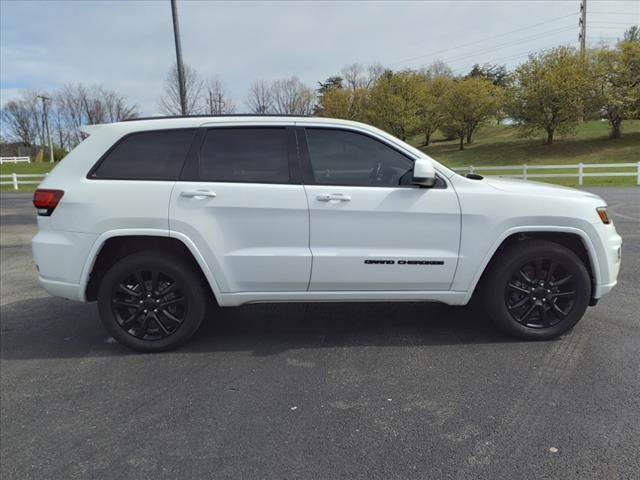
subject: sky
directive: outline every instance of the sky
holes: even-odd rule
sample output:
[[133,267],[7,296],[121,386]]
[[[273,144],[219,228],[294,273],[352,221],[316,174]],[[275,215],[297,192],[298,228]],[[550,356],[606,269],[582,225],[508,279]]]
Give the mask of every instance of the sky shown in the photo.
[[[579,0],[532,1],[528,0],[496,1],[336,1],[276,2],[177,0],[184,62],[195,68],[203,78],[217,76],[242,112],[250,84],[257,79],[273,80],[296,75],[310,87],[338,72],[343,66],[357,62],[363,64],[379,63],[392,69],[418,68],[439,59],[447,62],[456,73],[465,74],[476,63],[498,63],[513,67],[525,60],[528,53],[560,44],[578,46]],[[158,102],[168,70],[175,61],[170,0],[110,1],[86,0],[62,1],[0,0],[0,103],[4,104],[22,90],[31,88],[54,91],[67,83],[99,84],[125,95],[145,116],[160,113]],[[588,0],[587,35],[589,46],[604,42],[612,45],[630,25],[640,23],[640,0]]]

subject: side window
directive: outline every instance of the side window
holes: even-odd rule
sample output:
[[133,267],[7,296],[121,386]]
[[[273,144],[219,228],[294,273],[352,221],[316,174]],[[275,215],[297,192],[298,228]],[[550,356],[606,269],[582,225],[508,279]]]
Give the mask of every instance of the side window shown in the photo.
[[289,183],[290,179],[287,140],[287,130],[283,128],[226,128],[222,127],[208,130],[200,154],[200,168],[199,179],[203,181],[254,183]]
[[195,134],[195,129],[183,129],[181,130],[163,130],[133,133],[119,142],[95,168],[89,177],[99,179],[146,180],[177,180]]
[[413,161],[387,145],[366,135],[350,131],[316,128],[306,128],[306,134],[312,168],[316,184],[325,185],[366,186],[382,186],[386,187],[411,184]]

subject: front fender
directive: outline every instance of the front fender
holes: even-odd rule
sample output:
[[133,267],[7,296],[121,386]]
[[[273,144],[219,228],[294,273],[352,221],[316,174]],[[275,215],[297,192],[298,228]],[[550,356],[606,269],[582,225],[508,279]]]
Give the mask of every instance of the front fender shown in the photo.
[[[465,303],[469,301],[489,263],[505,240],[515,234],[528,233],[565,233],[579,236],[588,254],[592,268],[593,284],[596,288],[593,293],[594,298],[599,297],[597,289],[601,282],[602,275],[598,252],[598,247],[589,234],[583,229],[576,227],[557,225],[537,225],[522,225],[510,227],[502,231],[495,239],[489,248],[479,256],[475,262],[461,249],[460,263],[464,262],[477,264],[473,274],[464,276],[470,269],[459,268],[453,283],[453,290],[462,291],[467,291]],[[587,224],[587,229],[593,229],[593,225]]]

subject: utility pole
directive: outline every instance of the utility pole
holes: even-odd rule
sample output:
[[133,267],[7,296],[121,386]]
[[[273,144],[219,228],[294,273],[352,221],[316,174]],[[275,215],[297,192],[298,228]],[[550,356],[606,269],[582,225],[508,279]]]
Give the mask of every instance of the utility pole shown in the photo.
[[586,48],[586,31],[587,9],[587,0],[581,0],[580,9],[580,18],[579,22],[580,30],[579,36],[580,46],[580,53],[583,58],[585,54]]
[[[581,0],[580,7],[580,16],[579,23],[580,31],[579,35],[580,49],[580,56],[583,68],[585,66],[586,50],[586,31],[587,9],[587,0]],[[584,103],[581,102],[579,109],[578,120],[580,122],[584,121]]]
[[51,98],[47,97],[43,95],[39,95],[36,97],[42,100],[43,110],[43,126],[48,139],[49,155],[49,160],[52,164],[54,162],[54,158],[52,140],[49,127],[48,115],[47,102],[51,102]]
[[173,25],[175,46],[176,51],[177,67],[181,111],[182,115],[186,115],[187,106],[186,103],[186,88],[184,74],[184,69],[182,59],[182,54],[180,38],[178,15],[176,0],[171,0],[171,5]]

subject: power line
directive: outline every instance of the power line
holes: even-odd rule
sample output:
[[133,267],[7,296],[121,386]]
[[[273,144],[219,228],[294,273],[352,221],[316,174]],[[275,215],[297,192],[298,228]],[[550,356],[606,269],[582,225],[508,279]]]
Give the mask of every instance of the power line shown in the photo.
[[[510,55],[495,59],[492,59],[492,62],[496,63],[505,62],[527,56],[534,52],[531,50],[527,50],[526,52],[522,52],[517,54]],[[462,67],[456,67],[452,69],[454,73],[458,73],[462,71],[471,69],[477,62],[473,64],[468,64]],[[549,49],[558,46],[556,42],[553,43],[539,49],[537,51]]]
[[591,14],[606,15],[622,15],[629,16],[640,15],[640,11],[634,12],[603,12],[593,11],[589,13]]
[[550,19],[542,22],[493,36],[478,40],[473,42],[452,47],[445,50],[436,51],[402,60],[388,64],[390,66],[392,66],[426,57],[430,57],[462,48],[476,45],[483,42],[506,36],[515,33],[520,33],[520,32],[553,22],[566,18],[575,16],[575,13],[571,13],[554,19]]
[[[518,45],[543,38],[574,30],[578,28],[577,26],[572,26],[570,27],[566,27],[559,29],[542,32],[530,37],[526,37],[517,41],[495,45],[482,50],[477,51],[465,54],[461,56],[450,58],[444,58],[443,60],[449,63],[475,57],[479,55],[497,50],[506,47]],[[412,65],[413,69],[419,65]]]
[[612,30],[616,30],[620,31],[621,29],[621,27],[619,25],[618,27],[612,26],[597,26],[596,29],[597,30],[607,29]]
[[590,24],[594,24],[598,25],[602,24],[607,25],[618,25],[629,26],[633,25],[633,22],[623,22],[603,21],[589,21]]

